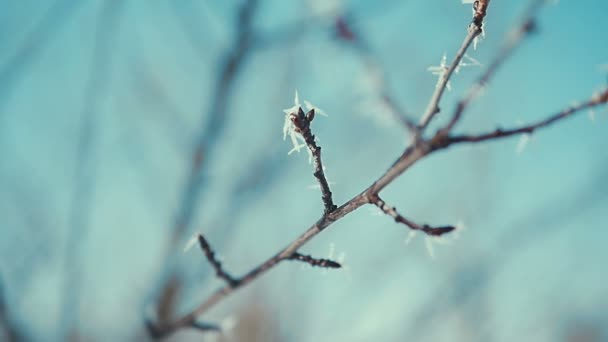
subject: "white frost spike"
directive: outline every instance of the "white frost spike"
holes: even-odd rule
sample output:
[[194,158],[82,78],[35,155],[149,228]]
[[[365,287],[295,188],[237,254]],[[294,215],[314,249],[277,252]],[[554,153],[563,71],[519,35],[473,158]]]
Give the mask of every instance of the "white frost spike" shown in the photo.
[[304,103],[307,110],[309,111],[313,109],[314,109],[316,114],[319,114],[323,116],[328,116],[325,111],[324,111],[318,107],[313,105],[313,104],[306,100],[304,100]]
[[[317,184],[313,184],[308,186],[307,188],[313,190],[320,190],[320,186],[317,182]],[[328,179],[328,185],[332,186],[335,185],[335,182],[333,182]]]
[[416,231],[414,230],[410,230],[406,239],[405,242],[406,245],[410,245],[409,244],[413,239],[416,235]]
[[434,259],[435,258],[435,254],[434,250],[433,241],[429,236],[425,237],[425,242],[426,248],[428,252],[430,257]]
[[523,135],[522,135],[518,142],[516,149],[516,151],[517,155],[521,155],[528,144],[530,139],[530,138],[529,134],[525,134]]
[[346,252],[341,252],[337,259],[337,262],[341,264],[342,265],[344,265],[345,258],[346,256]]
[[299,108],[300,104],[299,94],[296,88],[295,92],[294,101],[294,105],[298,106]]
[[596,114],[594,110],[592,109],[590,109],[588,114],[591,121],[595,121]]
[[465,224],[463,220],[460,220],[456,223],[455,228],[456,228],[452,235],[454,240],[456,240],[460,238],[460,235],[466,228]]
[[189,251],[196,243],[197,245],[199,233],[195,233],[187,242],[183,250],[183,253],[185,253]]
[[220,324],[221,330],[223,333],[227,332],[231,332],[237,324],[238,323],[238,319],[235,315],[230,315],[223,319]]
[[335,243],[331,242],[333,243],[330,243],[329,248],[328,259],[333,259],[335,254]]
[[368,207],[368,210],[371,216],[382,216],[386,215],[377,207],[375,206],[371,207],[372,206]]
[[[296,88],[294,98],[294,106],[283,110],[285,114],[283,130],[283,138],[285,141],[288,135],[292,143],[293,147],[288,153],[288,156],[294,152],[298,152],[304,147],[308,152],[309,159],[309,163],[312,163],[313,158],[312,151],[306,148],[305,140],[300,134],[296,132],[296,128],[293,123],[291,119],[291,114],[297,114],[301,107],[299,94]],[[327,116],[323,111],[314,106],[309,102],[305,100],[306,107],[311,109],[313,108],[321,114]]]

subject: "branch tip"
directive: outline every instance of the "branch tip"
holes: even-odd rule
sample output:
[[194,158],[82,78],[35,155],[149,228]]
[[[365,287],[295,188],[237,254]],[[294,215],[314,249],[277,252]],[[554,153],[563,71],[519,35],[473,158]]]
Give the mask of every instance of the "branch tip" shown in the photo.
[[314,258],[309,255],[304,255],[297,252],[293,254],[287,259],[291,260],[295,260],[307,263],[314,267],[327,268],[341,268],[342,266],[341,264],[332,260],[320,258],[321,259]]
[[238,280],[229,275],[223,268],[221,262],[216,258],[215,253],[203,235],[199,234],[198,236],[199,244],[207,259],[215,271],[217,277],[225,281],[229,286],[233,287],[238,284]]

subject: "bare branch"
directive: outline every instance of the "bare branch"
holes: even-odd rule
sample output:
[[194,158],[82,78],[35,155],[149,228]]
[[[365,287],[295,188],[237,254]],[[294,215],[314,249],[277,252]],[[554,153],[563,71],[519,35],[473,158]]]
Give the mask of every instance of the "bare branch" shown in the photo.
[[440,236],[444,234],[449,233],[456,229],[454,226],[447,226],[433,227],[426,224],[419,224],[403,216],[397,211],[395,207],[392,207],[386,204],[386,202],[376,195],[373,199],[373,204],[377,206],[381,211],[390,216],[397,222],[405,225],[411,229],[421,231],[428,235],[433,236]]
[[457,143],[473,143],[499,139],[521,134],[533,134],[537,129],[544,128],[556,122],[588,109],[608,103],[608,89],[606,89],[585,102],[565,109],[555,114],[535,123],[517,128],[504,130],[499,128],[492,132],[476,135],[458,135],[449,137],[447,143],[449,145]]
[[515,30],[510,33],[504,45],[501,49],[498,54],[479,79],[469,90],[467,95],[458,103],[450,121],[445,130],[449,132],[455,126],[470,103],[478,96],[485,86],[497,71],[520,44],[524,38],[534,31],[535,27],[534,17],[545,0],[534,0],[526,13],[522,22]]
[[475,25],[469,25],[468,32],[455,57],[449,66],[440,76],[436,85],[435,90],[419,123],[420,130],[424,130],[436,114],[440,112],[439,104],[448,84],[449,80],[456,69],[458,67],[466,52],[474,40],[482,31],[480,26]]
[[300,106],[297,113],[290,113],[290,119],[295,128],[295,132],[299,134],[303,137],[305,142],[313,157],[314,168],[314,172],[313,174],[319,183],[322,194],[322,199],[324,206],[325,215],[329,214],[337,208],[333,201],[331,191],[327,180],[324,173],[321,157],[321,147],[316,144],[315,137],[310,128],[311,121],[314,119],[315,111],[313,107],[306,115]]
[[304,255],[299,253],[295,253],[287,259],[292,260],[296,260],[304,262],[316,267],[327,268],[341,268],[342,266],[341,264],[332,260],[322,258],[318,259],[314,258],[309,255]]
[[238,281],[238,280],[229,275],[222,267],[221,262],[215,257],[215,253],[207,241],[202,234],[199,234],[198,237],[199,244],[207,259],[211,265],[214,269],[218,277],[223,280],[230,286],[234,286]]

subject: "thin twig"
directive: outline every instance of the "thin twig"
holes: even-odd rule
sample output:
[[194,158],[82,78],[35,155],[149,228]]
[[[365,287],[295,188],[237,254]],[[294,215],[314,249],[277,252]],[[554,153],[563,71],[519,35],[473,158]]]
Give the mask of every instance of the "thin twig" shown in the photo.
[[462,44],[450,65],[440,76],[436,85],[435,90],[419,123],[419,126],[421,131],[425,129],[436,114],[440,112],[439,104],[451,77],[454,72],[459,65],[466,52],[474,40],[482,31],[481,26],[473,25],[469,25],[468,32]]
[[304,262],[310,264],[311,266],[325,268],[341,268],[342,266],[341,264],[332,260],[320,258],[318,259],[311,256],[298,253],[294,253],[291,257],[287,258],[290,260],[296,260]]
[[585,102],[567,108],[549,117],[532,124],[516,128],[503,130],[499,128],[492,132],[476,135],[462,135],[450,136],[447,143],[449,144],[464,143],[473,143],[510,137],[511,136],[522,134],[532,134],[538,129],[546,127],[556,122],[588,109],[604,104],[608,103],[608,89],[606,89]]
[[[366,189],[351,199],[328,215],[324,215],[315,223],[289,245],[273,256],[250,271],[244,276],[238,279],[235,285],[222,287],[217,290],[195,309],[168,325],[155,327],[160,337],[167,336],[179,328],[189,326],[202,314],[241,287],[245,286],[284,260],[290,259],[293,255],[300,248],[322,231],[335,222],[366,204],[373,203],[374,198],[378,193],[410,167],[425,156],[429,154],[442,149],[450,145],[450,138],[438,132],[432,139],[419,141],[405,150],[402,154],[382,176]],[[602,96],[603,102],[607,100]],[[600,101],[596,105],[601,105]]]
[[317,180],[321,189],[325,215],[329,214],[337,208],[333,201],[332,194],[327,180],[324,173],[321,157],[321,147],[316,144],[315,137],[310,128],[310,125],[315,116],[315,112],[314,108],[305,114],[301,107],[299,107],[297,113],[291,113],[290,118],[295,128],[296,133],[298,133],[303,137],[305,142],[313,157],[314,170],[313,174]]
[[237,283],[237,280],[230,275],[224,270],[220,261],[215,257],[215,253],[203,235],[199,233],[198,238],[199,244],[207,259],[211,265],[214,269],[218,277],[223,280],[230,286],[231,286]]
[[450,121],[444,130],[451,131],[460,119],[462,115],[469,105],[480,93],[499,68],[508,58],[520,44],[524,38],[534,31],[535,27],[534,18],[537,12],[546,0],[535,0],[529,8],[525,15],[521,25],[518,26],[507,38],[506,42],[492,62],[478,80],[469,90],[466,96],[458,103]]
[[433,227],[426,224],[419,224],[405,217],[398,212],[395,207],[392,207],[386,204],[386,202],[376,195],[373,199],[373,204],[377,206],[381,211],[390,216],[395,220],[395,222],[401,223],[413,230],[421,231],[428,235],[433,236],[440,236],[444,234],[449,233],[456,229],[454,226],[445,226]]

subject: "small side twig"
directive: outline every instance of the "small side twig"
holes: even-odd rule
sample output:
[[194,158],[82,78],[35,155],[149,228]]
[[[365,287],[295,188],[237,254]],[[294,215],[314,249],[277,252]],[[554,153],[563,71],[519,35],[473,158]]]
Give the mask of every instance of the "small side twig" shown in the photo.
[[462,143],[474,143],[510,137],[511,136],[523,134],[532,134],[538,129],[543,128],[568,117],[600,105],[608,103],[608,88],[598,93],[590,99],[585,102],[579,104],[565,109],[555,114],[535,123],[516,128],[508,129],[504,130],[499,128],[492,132],[476,135],[463,135],[449,136],[447,143],[449,144]]
[[395,220],[395,222],[401,223],[413,230],[421,231],[430,236],[440,236],[444,234],[452,232],[456,229],[454,226],[445,226],[433,227],[426,224],[419,224],[405,217],[398,212],[395,207],[388,206],[386,202],[376,195],[372,199],[372,203],[378,207],[381,211],[390,216]]
[[216,259],[215,253],[203,235],[199,233],[198,238],[199,244],[207,259],[216,272],[217,277],[223,280],[230,286],[235,286],[238,282],[238,280],[234,278],[230,275],[224,270],[220,261]]
[[313,174],[319,183],[322,194],[322,199],[324,206],[324,214],[327,215],[332,212],[338,207],[333,203],[332,193],[324,173],[321,157],[321,147],[316,144],[315,137],[310,128],[310,125],[315,116],[315,112],[314,108],[305,114],[301,107],[298,107],[297,113],[290,113],[290,119],[294,126],[294,131],[302,136],[313,157],[314,168],[314,172]]
[[320,258],[321,259],[314,258],[309,255],[300,254],[296,252],[292,256],[287,259],[292,260],[296,260],[310,264],[311,266],[325,268],[341,268],[342,266],[341,264],[332,260]]

